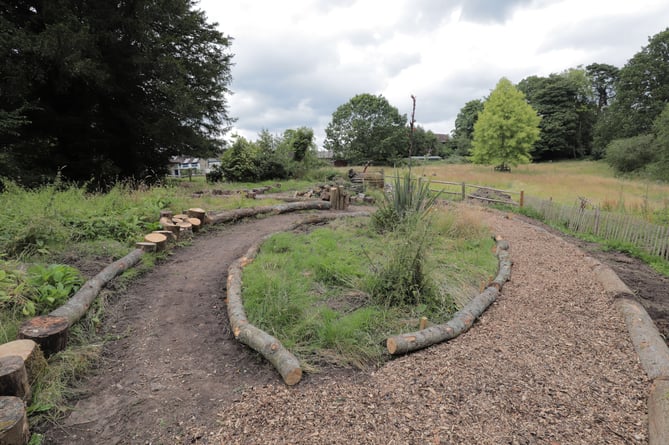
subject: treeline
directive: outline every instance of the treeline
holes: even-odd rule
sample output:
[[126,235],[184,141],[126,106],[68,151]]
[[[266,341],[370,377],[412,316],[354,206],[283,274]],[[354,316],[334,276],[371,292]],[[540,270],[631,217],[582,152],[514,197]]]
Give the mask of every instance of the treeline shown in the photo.
[[231,38],[220,33],[195,6],[195,0],[136,0],[132,1],[84,0],[0,0],[0,177],[7,177],[25,184],[37,184],[54,177],[59,170],[65,179],[105,186],[120,178],[132,178],[150,181],[163,176],[172,155],[210,156],[219,152],[222,145],[220,137],[230,126],[226,96],[231,79]]
[[[618,171],[625,172],[644,170],[658,177],[669,179],[669,139],[667,127],[669,122],[669,37],[669,28],[650,38],[648,43],[621,68],[606,64],[595,63],[544,77],[530,76],[520,81],[516,87],[524,93],[527,101],[541,117],[539,138],[532,153],[534,161],[559,159],[604,158]],[[455,154],[470,155],[475,124],[487,98],[468,101],[457,116],[449,147]]]

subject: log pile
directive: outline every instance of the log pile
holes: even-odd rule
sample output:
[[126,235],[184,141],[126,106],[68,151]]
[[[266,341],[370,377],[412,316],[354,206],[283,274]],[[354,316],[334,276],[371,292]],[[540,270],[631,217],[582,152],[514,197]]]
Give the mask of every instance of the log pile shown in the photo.
[[503,286],[510,278],[512,263],[508,252],[509,243],[496,236],[496,252],[499,264],[497,276],[484,290],[462,309],[455,314],[451,320],[444,324],[430,326],[416,332],[389,337],[386,342],[388,352],[393,355],[403,354],[417,350],[454,338],[468,330],[479,316],[496,300]]

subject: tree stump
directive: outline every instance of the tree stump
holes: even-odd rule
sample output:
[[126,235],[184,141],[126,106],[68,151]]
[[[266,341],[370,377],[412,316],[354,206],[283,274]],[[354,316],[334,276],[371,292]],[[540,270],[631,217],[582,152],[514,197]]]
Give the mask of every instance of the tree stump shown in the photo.
[[192,230],[193,225],[189,222],[187,222],[183,221],[176,224],[179,229],[179,239],[184,238],[188,239],[192,238],[193,232],[193,228]]
[[171,243],[176,242],[177,238],[177,235],[171,230],[158,230],[151,232],[161,234],[167,237],[167,242],[168,246]]
[[27,444],[30,436],[24,401],[17,397],[4,396],[0,398],[0,444],[5,445],[23,445]]
[[172,219],[172,220],[176,225],[176,223],[186,221],[189,215],[181,213],[183,214],[178,214],[173,216]]
[[40,348],[34,340],[24,339],[16,340],[0,345],[0,357],[11,356],[15,355],[21,357],[24,363],[28,377],[29,383],[33,384],[35,382],[36,378],[48,365]]
[[167,237],[163,234],[152,232],[154,233],[147,234],[143,239],[147,242],[156,243],[156,251],[161,251],[165,250],[167,243]]
[[19,330],[18,339],[29,339],[34,341],[39,345],[45,356],[49,356],[64,349],[67,344],[69,323],[66,317],[48,315],[35,317],[23,323]]
[[184,222],[189,222],[192,226],[191,228],[193,233],[197,233],[202,225],[202,221],[199,219],[194,217],[190,217]]
[[27,402],[30,400],[31,393],[31,389],[29,384],[27,372],[22,357],[15,355],[0,357],[0,395],[5,396],[13,396],[18,397]]
[[186,211],[187,215],[191,218],[196,218],[200,220],[204,225],[205,222],[205,218],[206,214],[205,210],[204,210],[200,208],[191,208]]

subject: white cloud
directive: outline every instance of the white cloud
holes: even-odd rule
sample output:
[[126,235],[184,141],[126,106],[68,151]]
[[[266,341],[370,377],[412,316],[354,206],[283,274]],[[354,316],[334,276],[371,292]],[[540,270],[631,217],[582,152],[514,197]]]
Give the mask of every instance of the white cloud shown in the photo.
[[307,126],[313,128],[320,144],[331,115],[337,107],[359,93],[382,94],[403,113],[410,113],[410,94],[417,96],[417,121],[426,128],[443,134],[450,131],[458,111],[467,101],[484,97],[502,76],[517,82],[530,75],[544,75],[595,62],[621,66],[647,43],[647,38],[665,29],[669,6],[666,0],[437,0],[294,0],[288,3],[268,0],[250,0],[224,3],[219,0],[202,0],[200,6],[212,21],[218,21],[220,31],[233,37],[234,66],[230,114],[238,118],[234,129],[245,137],[254,138],[262,128],[280,134],[286,129]]

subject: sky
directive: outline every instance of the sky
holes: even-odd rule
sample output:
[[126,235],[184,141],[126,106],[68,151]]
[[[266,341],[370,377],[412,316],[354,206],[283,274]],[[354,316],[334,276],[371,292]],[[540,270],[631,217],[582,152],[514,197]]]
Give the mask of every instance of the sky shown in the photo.
[[516,83],[531,75],[545,76],[592,63],[605,63],[621,67],[655,35],[669,26],[669,0],[244,0],[201,0],[197,7],[205,12],[209,22],[217,22],[219,31],[232,38],[233,65],[229,114],[237,119],[231,132],[255,141],[263,128],[279,135],[289,128],[308,127],[314,130],[317,146],[322,147],[326,128],[335,110],[359,93],[382,95],[402,114],[411,115],[411,94],[416,97],[416,124],[436,133],[451,133],[458,111],[470,100],[485,98],[503,76]]

